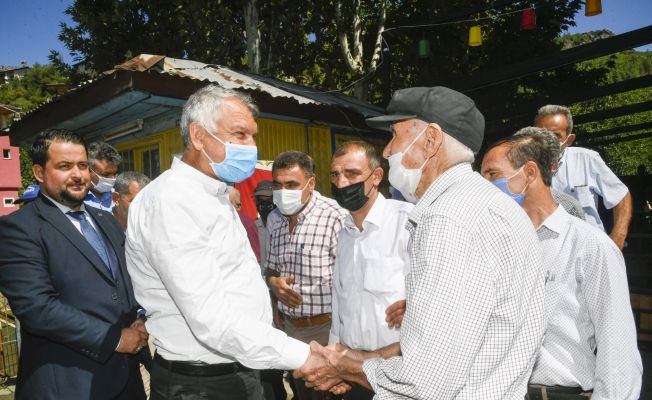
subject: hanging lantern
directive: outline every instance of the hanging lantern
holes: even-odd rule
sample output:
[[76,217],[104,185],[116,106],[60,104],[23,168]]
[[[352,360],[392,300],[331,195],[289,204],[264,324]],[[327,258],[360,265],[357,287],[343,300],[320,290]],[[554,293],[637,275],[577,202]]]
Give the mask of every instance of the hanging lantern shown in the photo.
[[602,12],[601,0],[586,0],[585,7],[585,16],[593,16],[601,14]]
[[418,52],[419,58],[424,59],[430,58],[429,57],[430,49],[429,44],[429,40],[428,40],[424,38],[419,41],[418,46]]
[[469,39],[468,44],[473,47],[480,46],[482,43],[481,32],[481,28],[479,25],[475,25],[470,28],[469,33]]
[[523,10],[522,14],[521,23],[521,29],[525,31],[534,30],[536,27],[536,13],[534,8],[533,8]]

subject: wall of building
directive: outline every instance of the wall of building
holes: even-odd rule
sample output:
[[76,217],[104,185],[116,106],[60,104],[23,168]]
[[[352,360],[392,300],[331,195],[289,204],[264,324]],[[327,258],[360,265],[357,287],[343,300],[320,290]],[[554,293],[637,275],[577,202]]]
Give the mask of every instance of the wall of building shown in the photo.
[[9,136],[0,136],[0,216],[9,214],[18,208],[8,202],[18,198],[18,189],[22,187],[20,172],[19,147],[10,146]]
[[[297,150],[306,152],[312,156],[316,165],[317,180],[316,186],[319,192],[330,197],[329,163],[332,152],[332,140],[330,127],[310,125],[298,122],[285,121],[266,118],[257,118],[258,127],[257,142],[260,160],[272,160],[283,151],[292,150]],[[159,171],[149,177],[153,178],[170,167],[173,155],[185,151],[178,127],[147,136],[127,141],[114,145],[123,156],[123,170],[133,170],[148,173],[146,155],[151,155],[153,150],[158,150],[159,160]]]

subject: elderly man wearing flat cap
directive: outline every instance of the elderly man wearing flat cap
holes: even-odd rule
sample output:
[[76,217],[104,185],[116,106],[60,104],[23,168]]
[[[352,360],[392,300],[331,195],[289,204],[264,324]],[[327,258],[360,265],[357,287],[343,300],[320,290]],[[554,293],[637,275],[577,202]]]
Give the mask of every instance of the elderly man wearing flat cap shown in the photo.
[[407,200],[417,204],[408,217],[407,228],[411,237],[410,247],[411,269],[406,278],[407,305],[399,342],[372,352],[353,351],[342,347],[324,348],[312,344],[311,356],[327,358],[329,367],[304,367],[294,372],[315,387],[339,393],[355,383],[371,388],[379,399],[523,399],[545,328],[543,302],[545,280],[541,263],[541,254],[534,228],[522,208],[471,169],[471,164],[482,143],[484,131],[484,118],[469,97],[445,87],[417,88],[397,90],[388,107],[388,115],[366,120],[372,128],[391,129],[393,136],[383,152],[389,163],[389,181]]

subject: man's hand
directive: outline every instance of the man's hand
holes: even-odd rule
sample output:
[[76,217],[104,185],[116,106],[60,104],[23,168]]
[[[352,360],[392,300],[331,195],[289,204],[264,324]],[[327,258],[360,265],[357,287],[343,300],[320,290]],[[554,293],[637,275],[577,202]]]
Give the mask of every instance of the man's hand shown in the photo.
[[301,296],[289,286],[295,282],[295,277],[292,275],[284,277],[282,275],[281,277],[269,276],[269,285],[277,299],[287,306],[293,308],[299,307],[303,301]]
[[390,305],[386,310],[386,321],[389,327],[399,329],[401,326],[403,318],[406,308],[406,300],[400,300]]
[[306,386],[310,388],[315,388],[324,391],[328,390],[338,384],[342,383],[342,379],[338,375],[332,363],[334,355],[340,355],[335,351],[323,347],[313,340],[310,344],[310,355],[302,367],[294,371],[293,378],[303,378],[306,382]]
[[145,324],[143,320],[138,318],[139,319],[134,320],[134,321],[130,326],[130,328],[134,328],[146,334],[148,334]]
[[335,395],[340,396],[349,391],[353,388],[352,384],[350,384],[346,382],[342,382],[342,383],[336,385],[332,387],[329,391]]
[[133,323],[131,327],[122,329],[120,341],[116,352],[122,353],[135,354],[139,352],[143,347],[147,346],[148,334],[144,328],[144,323],[142,327],[133,327]]

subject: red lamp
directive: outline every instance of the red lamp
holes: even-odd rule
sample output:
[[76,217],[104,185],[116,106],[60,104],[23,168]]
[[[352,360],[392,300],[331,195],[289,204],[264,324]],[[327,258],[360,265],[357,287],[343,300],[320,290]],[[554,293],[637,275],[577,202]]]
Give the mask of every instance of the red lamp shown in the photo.
[[534,30],[536,27],[536,13],[534,8],[529,8],[522,11],[521,25],[521,29],[525,31]]

